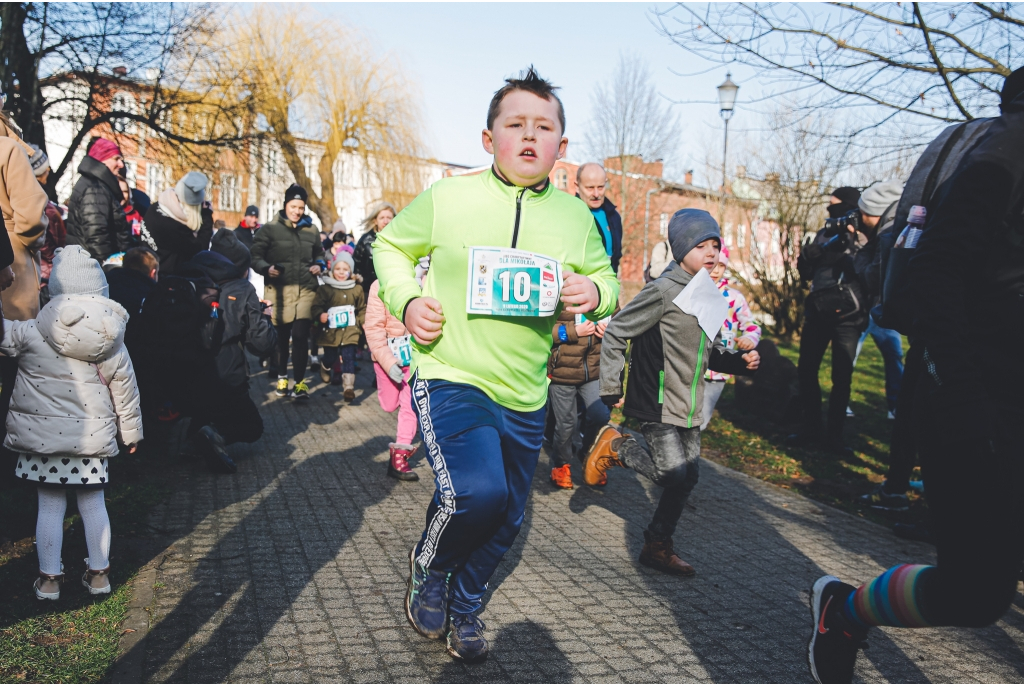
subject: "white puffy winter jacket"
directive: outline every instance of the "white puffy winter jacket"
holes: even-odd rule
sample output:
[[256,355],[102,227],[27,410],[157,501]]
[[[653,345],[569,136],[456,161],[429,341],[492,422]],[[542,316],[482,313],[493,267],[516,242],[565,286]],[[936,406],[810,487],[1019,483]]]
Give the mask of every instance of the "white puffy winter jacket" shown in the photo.
[[132,363],[123,341],[128,314],[118,303],[100,296],[86,295],[63,295],[53,299],[41,309],[36,319],[22,322],[6,321],[0,352],[18,359],[19,368],[6,425],[8,431],[4,446],[14,451],[33,454],[110,457],[118,454],[117,435],[127,446],[143,439],[139,392]]

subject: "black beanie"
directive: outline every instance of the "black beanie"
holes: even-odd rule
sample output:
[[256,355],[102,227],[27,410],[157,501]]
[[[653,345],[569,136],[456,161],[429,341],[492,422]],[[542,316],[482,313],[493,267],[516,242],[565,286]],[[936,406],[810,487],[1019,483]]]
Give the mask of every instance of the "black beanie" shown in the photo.
[[1001,111],[1006,112],[1008,107],[1024,90],[1024,66],[1017,69],[1007,76],[1004,82],[1001,92],[1001,100],[1000,107]]
[[847,205],[856,206],[860,198],[861,192],[857,188],[845,186],[843,187],[839,187],[832,191],[830,195],[837,198]]
[[289,202],[296,199],[302,200],[306,204],[308,200],[308,195],[306,190],[298,184],[293,184],[285,191],[284,202],[285,206]]

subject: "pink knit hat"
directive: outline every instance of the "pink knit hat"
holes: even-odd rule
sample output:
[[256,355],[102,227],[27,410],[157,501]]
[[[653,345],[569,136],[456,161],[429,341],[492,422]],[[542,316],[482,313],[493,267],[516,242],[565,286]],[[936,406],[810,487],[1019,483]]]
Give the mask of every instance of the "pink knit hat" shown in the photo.
[[729,261],[729,249],[724,246],[721,249],[718,260],[721,264],[728,265]]
[[101,138],[96,141],[90,149],[88,155],[97,161],[102,162],[115,156],[122,155],[121,151],[117,145],[111,141]]

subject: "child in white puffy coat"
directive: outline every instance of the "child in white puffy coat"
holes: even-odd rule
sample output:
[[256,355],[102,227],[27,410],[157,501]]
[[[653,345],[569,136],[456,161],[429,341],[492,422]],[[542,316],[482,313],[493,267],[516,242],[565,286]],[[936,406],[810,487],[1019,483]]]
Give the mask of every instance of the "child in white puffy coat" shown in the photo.
[[75,490],[85,530],[89,555],[82,583],[92,595],[110,593],[109,570],[110,526],[102,492],[109,482],[108,460],[119,453],[118,436],[132,453],[143,436],[138,389],[132,363],[123,341],[128,312],[109,298],[106,280],[100,265],[78,245],[56,250],[49,286],[51,299],[34,320],[19,322],[6,321],[0,352],[19,361],[19,369],[7,421],[7,435],[4,446],[18,454],[15,477],[37,484],[39,501],[36,537],[40,576],[33,585],[38,599],[58,600],[62,578],[61,550],[67,490]]

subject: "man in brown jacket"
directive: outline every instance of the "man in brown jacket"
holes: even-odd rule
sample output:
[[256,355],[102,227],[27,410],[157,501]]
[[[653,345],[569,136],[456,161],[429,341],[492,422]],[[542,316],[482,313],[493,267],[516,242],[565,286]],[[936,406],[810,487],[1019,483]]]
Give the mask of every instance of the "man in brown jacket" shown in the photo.
[[[45,213],[48,197],[36,178],[28,157],[33,151],[18,136],[16,129],[4,113],[0,113],[0,207],[7,232],[7,240],[0,239],[0,298],[3,317],[9,320],[27,320],[35,318],[39,310],[39,281],[37,264],[28,247],[42,238],[48,223]],[[18,367],[16,360],[0,356],[0,439],[6,434],[6,418]],[[0,319],[0,335],[2,335],[2,319]]]
[[582,450],[588,450],[598,430],[609,421],[610,411],[599,398],[599,375],[602,337],[608,320],[597,323],[584,319],[580,324],[574,315],[562,311],[553,330],[553,346],[548,366],[549,384],[549,408],[555,421],[552,449],[553,467],[550,480],[556,487],[569,489],[573,487],[569,462],[573,455],[578,433],[577,396],[581,399],[585,407],[582,430]]

